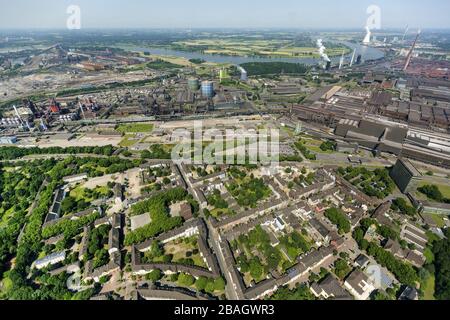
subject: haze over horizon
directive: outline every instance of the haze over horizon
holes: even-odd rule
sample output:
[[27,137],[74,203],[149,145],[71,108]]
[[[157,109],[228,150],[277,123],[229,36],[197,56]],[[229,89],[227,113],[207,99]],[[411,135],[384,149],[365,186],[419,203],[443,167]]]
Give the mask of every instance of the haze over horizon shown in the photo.
[[303,1],[299,0],[280,0],[276,1],[262,0],[258,2],[231,0],[221,2],[208,0],[190,0],[149,1],[131,0],[126,1],[114,0],[37,0],[0,0],[0,29],[64,29],[69,16],[66,12],[68,5],[80,5],[82,28],[91,29],[146,28],[266,28],[331,29],[363,29],[368,17],[366,10],[371,4],[378,5],[381,9],[381,25],[382,29],[395,28],[404,28],[407,24],[414,28],[437,29],[450,28],[450,20],[447,15],[450,10],[450,2],[438,0],[430,0],[426,2],[419,0],[399,0],[395,1],[381,0],[348,0],[339,2],[330,0]]

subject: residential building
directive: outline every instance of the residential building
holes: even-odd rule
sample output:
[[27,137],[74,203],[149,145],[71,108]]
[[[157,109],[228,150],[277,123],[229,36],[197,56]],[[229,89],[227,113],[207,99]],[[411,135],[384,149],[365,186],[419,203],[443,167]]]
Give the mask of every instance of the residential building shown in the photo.
[[341,286],[338,280],[333,276],[330,273],[326,278],[319,283],[314,283],[310,288],[311,291],[316,297],[321,298],[328,300],[328,299],[337,300],[352,300],[352,296],[344,289]]
[[360,270],[355,270],[348,276],[344,284],[345,288],[349,290],[352,295],[358,300],[368,300],[369,296],[375,289],[374,285],[369,281],[369,277]]
[[56,252],[49,255],[41,259],[36,260],[34,264],[37,269],[42,269],[50,265],[54,265],[65,260],[66,256],[66,251],[61,251],[63,252]]

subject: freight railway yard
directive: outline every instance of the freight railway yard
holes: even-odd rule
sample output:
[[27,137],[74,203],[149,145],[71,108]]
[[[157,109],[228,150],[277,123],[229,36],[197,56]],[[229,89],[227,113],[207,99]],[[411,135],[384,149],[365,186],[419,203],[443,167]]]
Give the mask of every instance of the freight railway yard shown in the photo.
[[[434,259],[441,254],[434,245],[447,240],[450,210],[450,90],[448,53],[435,43],[436,34],[417,34],[387,33],[384,41],[373,40],[365,50],[356,51],[346,41],[361,41],[361,34],[282,35],[283,41],[258,40],[251,40],[253,55],[287,55],[286,60],[309,54],[318,61],[312,64],[281,62],[207,62],[207,55],[225,53],[224,57],[250,55],[244,48],[237,48],[236,39],[247,39],[248,33],[237,35],[207,35],[172,35],[173,42],[157,48],[198,51],[198,46],[206,46],[205,60],[152,54],[145,50],[127,50],[123,47],[141,47],[138,34],[131,40],[118,34],[119,47],[100,42],[91,47],[65,43],[51,43],[54,39],[42,36],[31,49],[14,50],[14,40],[0,42],[3,47],[12,46],[0,52],[0,200],[0,282],[0,297],[15,299],[240,299],[353,299],[410,300],[442,298],[449,294],[437,284],[443,276]],[[210,150],[214,142],[221,146],[228,139],[227,130],[258,135],[265,130],[279,130],[278,162],[268,170],[261,162],[250,163],[248,158],[238,165],[214,163],[178,163],[171,156],[178,144],[177,132],[183,128],[194,139],[189,152]],[[238,132],[222,154],[214,148],[215,155],[248,156],[248,144],[234,145]],[[214,135],[197,141],[196,126],[202,122],[200,134],[215,129]],[[364,54],[368,47],[382,54],[376,59]],[[332,49],[314,52],[316,42]],[[332,37],[346,42],[338,45],[328,40]],[[374,268],[378,269],[381,279],[372,277]],[[323,51],[335,59],[324,58]]]

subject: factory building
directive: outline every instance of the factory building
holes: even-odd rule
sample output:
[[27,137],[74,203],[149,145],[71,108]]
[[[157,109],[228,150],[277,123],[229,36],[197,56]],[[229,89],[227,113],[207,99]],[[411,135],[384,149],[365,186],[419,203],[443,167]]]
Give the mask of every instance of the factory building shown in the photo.
[[403,193],[407,193],[415,185],[414,181],[417,181],[421,176],[420,172],[411,164],[411,162],[406,159],[398,159],[396,165],[392,169],[390,173],[391,177],[398,187]]
[[17,137],[13,136],[9,136],[11,137],[0,137],[0,145],[5,144],[5,145],[9,145],[17,143]]

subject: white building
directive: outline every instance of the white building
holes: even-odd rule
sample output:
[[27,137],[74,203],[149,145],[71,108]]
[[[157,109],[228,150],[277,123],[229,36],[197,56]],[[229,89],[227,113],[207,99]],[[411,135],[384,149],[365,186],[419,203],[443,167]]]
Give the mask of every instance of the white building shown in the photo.
[[53,253],[41,259],[35,261],[35,264],[34,264],[37,269],[42,269],[50,265],[54,265],[65,260],[66,256],[66,251],[61,251],[63,252],[59,252]]
[[354,270],[346,280],[344,284],[345,288],[358,300],[368,300],[369,296],[376,289],[371,282],[370,284],[369,277],[360,270]]

